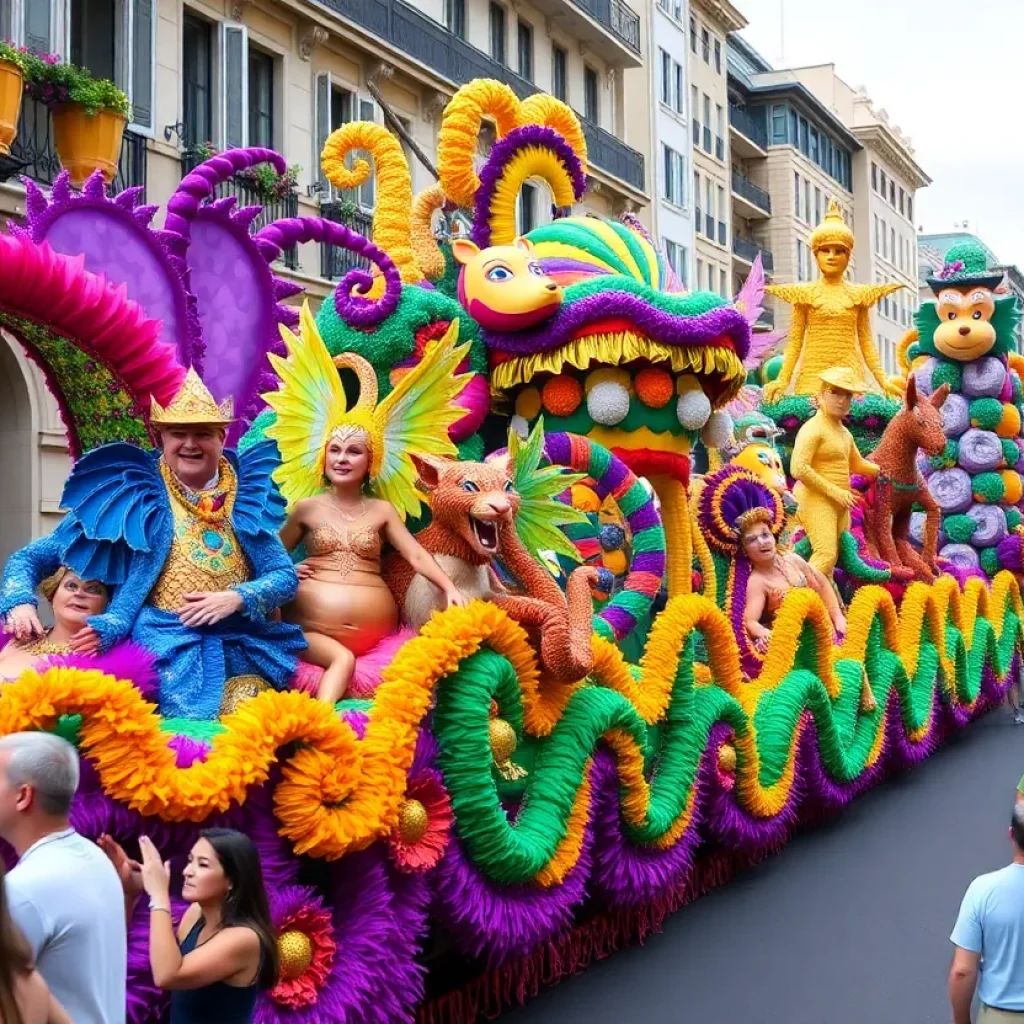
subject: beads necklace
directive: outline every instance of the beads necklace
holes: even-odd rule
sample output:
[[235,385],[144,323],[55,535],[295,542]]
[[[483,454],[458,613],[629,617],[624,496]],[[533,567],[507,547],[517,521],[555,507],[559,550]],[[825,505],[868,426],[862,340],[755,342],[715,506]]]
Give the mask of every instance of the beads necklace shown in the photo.
[[42,637],[19,646],[23,653],[35,655],[60,654],[70,653],[71,649],[70,644],[60,644],[52,642],[50,639],[52,630],[48,630]]
[[341,504],[336,493],[332,491],[332,502],[342,518],[346,521],[351,523],[361,518],[365,513],[366,509],[365,502],[365,498],[360,497],[358,513],[353,514],[345,509]]

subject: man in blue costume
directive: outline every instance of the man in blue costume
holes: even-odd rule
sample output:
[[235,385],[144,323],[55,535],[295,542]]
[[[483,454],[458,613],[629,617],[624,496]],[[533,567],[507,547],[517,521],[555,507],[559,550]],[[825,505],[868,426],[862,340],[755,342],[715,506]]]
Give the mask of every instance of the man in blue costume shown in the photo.
[[92,617],[72,642],[75,650],[104,649],[129,637],[156,655],[160,682],[160,711],[167,717],[211,719],[232,703],[229,683],[252,684],[254,675],[280,689],[287,684],[304,643],[300,628],[273,620],[274,611],[294,596],[298,582],[294,567],[276,535],[286,507],[271,479],[277,456],[271,443],[256,445],[240,457],[224,450],[225,432],[233,417],[230,398],[219,407],[194,370],[190,370],[178,394],[166,410],[153,400],[150,421],[159,434],[161,451],[150,453],[127,443],[106,444],[81,457],[65,487],[62,503],[69,513],[53,535],[32,542],[11,557],[0,583],[0,610],[9,631],[20,637],[41,630],[35,611],[35,587],[63,564],[85,579],[97,579],[118,589],[106,613]]

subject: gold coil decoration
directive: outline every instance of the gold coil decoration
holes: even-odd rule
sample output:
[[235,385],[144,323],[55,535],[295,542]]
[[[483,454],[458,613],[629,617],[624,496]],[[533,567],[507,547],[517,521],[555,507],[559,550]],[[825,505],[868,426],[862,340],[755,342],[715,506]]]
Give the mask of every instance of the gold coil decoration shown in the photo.
[[440,279],[445,271],[445,260],[434,235],[432,220],[434,213],[441,209],[446,201],[445,195],[439,184],[419,192],[413,201],[411,220],[411,242],[415,260],[419,268],[428,280],[435,281]]

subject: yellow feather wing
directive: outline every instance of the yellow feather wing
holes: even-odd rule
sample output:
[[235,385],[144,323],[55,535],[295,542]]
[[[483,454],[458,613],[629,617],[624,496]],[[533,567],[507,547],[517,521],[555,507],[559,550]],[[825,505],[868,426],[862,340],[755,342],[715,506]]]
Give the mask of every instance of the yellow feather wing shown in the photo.
[[261,396],[276,413],[276,422],[266,429],[266,434],[277,442],[282,461],[273,475],[289,505],[321,491],[327,440],[331,431],[344,417],[347,411],[346,399],[337,369],[319,334],[307,302],[300,314],[300,332],[298,336],[282,325],[280,331],[288,352],[287,359],[269,352],[268,357],[281,382],[279,390]]
[[458,345],[458,322],[456,318],[441,339],[427,347],[421,360],[377,407],[374,416],[377,433],[383,437],[383,454],[380,471],[374,486],[376,494],[392,503],[403,519],[419,513],[421,502],[416,487],[416,471],[409,453],[454,457],[458,450],[447,434],[450,427],[468,412],[456,404],[456,399],[471,379],[472,374],[457,374],[456,369],[469,353],[470,344]]

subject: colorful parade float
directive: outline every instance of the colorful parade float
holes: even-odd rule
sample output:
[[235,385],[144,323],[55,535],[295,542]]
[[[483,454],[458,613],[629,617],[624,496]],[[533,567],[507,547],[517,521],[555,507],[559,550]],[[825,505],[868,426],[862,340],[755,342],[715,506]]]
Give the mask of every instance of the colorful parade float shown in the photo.
[[[157,228],[137,189],[109,199],[99,176],[75,194],[62,177],[47,197],[29,184],[26,222],[0,237],[0,325],[39,366],[60,406],[76,465],[65,490],[62,526],[10,558],[0,588],[0,614],[17,634],[41,595],[52,597],[55,625],[46,636],[6,644],[0,657],[0,731],[55,729],[79,746],[84,772],[72,822],[87,837],[109,833],[131,852],[143,832],[176,864],[207,825],[237,826],[256,841],[269,884],[283,973],[258,1006],[259,1022],[475,1022],[657,929],[666,916],[784,845],[797,828],[825,819],[892,772],[914,765],[1000,700],[1017,669],[1021,640],[1021,375],[1008,347],[1017,312],[970,256],[948,267],[905,350],[907,380],[889,381],[870,340],[869,309],[885,290],[845,282],[853,235],[832,211],[814,237],[820,281],[771,289],[795,307],[792,338],[757,411],[746,383],[766,356],[756,323],[766,285],[757,271],[735,300],[685,291],[640,223],[572,215],[586,184],[585,136],[573,111],[548,95],[520,101],[504,84],[475,80],[449,102],[439,135],[439,186],[415,198],[401,144],[380,125],[348,123],[328,140],[323,171],[338,189],[357,188],[373,166],[379,199],[371,238],[315,217],[255,225],[258,212],[217,197],[219,185],[257,162],[285,169],[280,155],[256,148],[220,153],[185,176]],[[309,240],[342,247],[357,265],[314,314],[274,265],[284,251]],[[161,1021],[167,1003],[149,975],[145,910],[130,925],[129,1020]],[[547,182],[558,216],[520,239],[515,232],[516,196],[529,178]],[[89,585],[94,614],[81,623],[61,595],[69,580]],[[717,453],[707,476],[690,473],[695,445]],[[485,121],[497,137],[482,167],[476,157]]]

